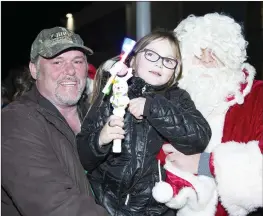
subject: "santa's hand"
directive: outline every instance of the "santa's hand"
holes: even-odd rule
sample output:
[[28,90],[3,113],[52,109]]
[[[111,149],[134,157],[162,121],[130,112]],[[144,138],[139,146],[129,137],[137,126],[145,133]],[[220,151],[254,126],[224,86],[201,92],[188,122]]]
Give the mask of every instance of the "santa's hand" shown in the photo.
[[115,63],[109,71],[112,74],[110,75],[115,75],[117,74],[119,76],[125,76],[123,75],[127,74],[128,70],[128,68],[123,62],[119,61]]
[[174,166],[182,170],[183,171],[189,172],[195,174],[198,172],[198,166],[200,159],[200,155],[202,154],[186,155],[185,155],[177,150],[170,144],[164,144],[162,148],[163,148],[163,150],[167,155],[166,160],[170,161]]
[[177,216],[182,216],[195,215],[198,216],[209,216],[214,215],[216,209],[217,201],[217,196],[216,185],[214,179],[204,176],[197,176],[192,174],[188,172],[183,171],[175,167],[168,161],[164,166],[167,171],[167,182],[173,187],[174,191],[174,195],[172,199],[165,203],[169,208],[175,209],[179,209]]
[[102,129],[99,136],[99,145],[102,146],[107,144],[111,142],[112,140],[117,139],[124,139],[124,136],[125,132],[123,128],[124,124],[124,120],[122,117],[114,116],[116,115],[111,115],[106,123]]
[[130,100],[129,107],[129,111],[134,117],[138,119],[142,119],[143,117],[144,108],[146,100],[146,98],[140,97],[138,98],[137,98]]
[[[166,173],[166,182],[161,181],[161,182],[156,183],[155,186],[152,191],[153,196],[157,202],[164,203],[171,208],[175,209],[179,209],[186,204],[187,201],[190,196],[188,193],[194,193],[194,189],[191,183],[184,179],[168,171]],[[188,188],[187,190],[183,190],[181,189],[185,189]]]

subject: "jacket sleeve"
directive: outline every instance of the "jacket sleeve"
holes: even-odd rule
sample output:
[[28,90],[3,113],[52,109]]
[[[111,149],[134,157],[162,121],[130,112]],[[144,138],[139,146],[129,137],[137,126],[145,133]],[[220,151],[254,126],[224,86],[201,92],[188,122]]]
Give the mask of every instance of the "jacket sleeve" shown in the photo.
[[85,216],[89,215],[96,216],[107,215],[106,211],[101,207],[95,203],[94,199],[86,193],[80,192],[68,174],[67,170],[62,167],[51,145],[49,146],[49,141],[41,123],[39,123],[39,119],[24,113],[19,114],[9,110],[2,113],[2,121],[5,125],[2,129],[2,143],[1,147],[2,155],[2,185],[8,194],[12,199],[14,203],[23,216],[57,216],[66,215]]
[[103,162],[111,149],[111,143],[105,146],[99,147],[99,136],[102,129],[108,117],[107,114],[108,113],[107,102],[101,104],[102,99],[98,99],[93,105],[85,117],[81,127],[81,132],[77,136],[76,141],[77,139],[77,145],[79,157],[81,162],[83,166],[86,171],[90,172]]
[[188,93],[186,91],[179,88],[177,88],[170,91],[169,99],[159,94],[155,94],[148,98],[147,96],[144,111],[144,115],[153,127],[169,142],[179,151],[187,155],[199,153],[203,152],[208,144],[211,137],[211,131],[210,127],[208,123],[202,115],[196,108]]

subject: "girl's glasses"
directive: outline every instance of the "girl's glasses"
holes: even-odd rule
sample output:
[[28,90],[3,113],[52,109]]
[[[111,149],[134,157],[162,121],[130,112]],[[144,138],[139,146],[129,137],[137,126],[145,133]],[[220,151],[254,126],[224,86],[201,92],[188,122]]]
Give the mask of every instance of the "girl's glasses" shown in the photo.
[[153,51],[148,49],[145,49],[140,52],[144,52],[144,56],[147,60],[153,62],[157,62],[161,57],[163,66],[169,69],[175,69],[177,67],[178,63],[179,62],[175,59],[174,59],[167,57],[163,57],[161,56],[157,53]]

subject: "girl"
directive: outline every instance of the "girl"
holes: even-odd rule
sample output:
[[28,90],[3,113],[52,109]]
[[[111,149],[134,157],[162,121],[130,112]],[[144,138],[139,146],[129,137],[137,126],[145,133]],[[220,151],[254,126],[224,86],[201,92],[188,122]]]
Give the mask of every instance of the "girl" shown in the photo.
[[[156,157],[163,143],[169,142],[179,151],[187,155],[201,153],[207,147],[211,134],[210,128],[207,122],[196,108],[188,93],[178,87],[176,81],[181,71],[181,57],[177,39],[172,32],[156,31],[147,35],[138,41],[126,64],[134,69],[134,76],[129,81],[129,90],[128,94],[130,101],[125,117],[123,118],[112,115],[112,107],[109,100],[110,96],[102,97],[101,90],[110,75],[107,71],[110,63],[105,64],[97,71],[92,101],[93,104],[83,122],[81,132],[77,137],[78,150],[81,161],[88,174],[97,202],[106,208],[111,216],[168,215],[173,215],[172,210],[168,210],[164,204],[158,203],[152,198],[152,189],[158,180],[158,166]],[[122,152],[118,154],[111,152],[113,139],[122,139]],[[166,175],[163,169],[162,174]]]

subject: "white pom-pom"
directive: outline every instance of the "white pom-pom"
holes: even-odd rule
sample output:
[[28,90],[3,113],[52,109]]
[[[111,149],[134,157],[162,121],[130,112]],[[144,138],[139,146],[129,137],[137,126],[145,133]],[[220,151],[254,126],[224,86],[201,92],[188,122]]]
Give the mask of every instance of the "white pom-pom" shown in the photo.
[[154,198],[157,202],[164,203],[165,203],[171,200],[173,196],[173,190],[171,186],[171,185],[166,182],[160,181],[162,182],[157,182],[152,190],[152,194]]

